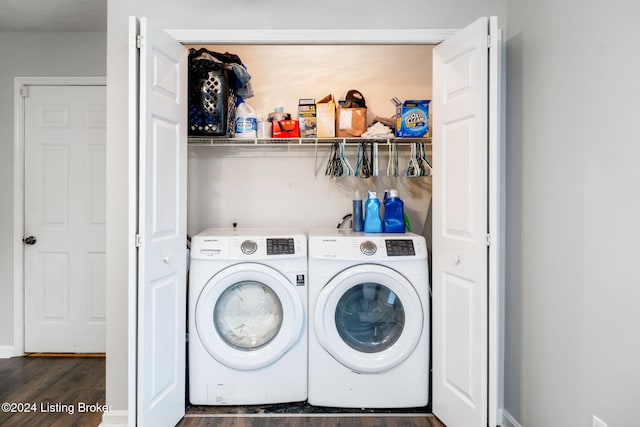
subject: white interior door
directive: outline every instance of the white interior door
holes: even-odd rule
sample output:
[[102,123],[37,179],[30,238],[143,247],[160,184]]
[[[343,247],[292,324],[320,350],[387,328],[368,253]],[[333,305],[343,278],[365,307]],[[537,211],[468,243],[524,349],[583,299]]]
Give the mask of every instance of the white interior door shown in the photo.
[[24,102],[25,127],[24,132],[25,156],[24,221],[25,243],[24,250],[25,352],[85,353],[105,351],[105,245],[106,169],[105,145],[106,141],[105,86],[34,86],[29,86]]
[[186,267],[187,99],[187,50],[163,31],[148,28],[146,18],[140,21],[140,41],[139,160],[139,226],[138,295],[138,424],[152,426],[173,426],[183,417],[185,406]]
[[433,68],[433,154],[434,164],[433,187],[433,412],[449,427],[487,426],[488,386],[488,308],[488,94],[489,69],[488,64],[488,18],[481,18],[449,38],[434,49]]

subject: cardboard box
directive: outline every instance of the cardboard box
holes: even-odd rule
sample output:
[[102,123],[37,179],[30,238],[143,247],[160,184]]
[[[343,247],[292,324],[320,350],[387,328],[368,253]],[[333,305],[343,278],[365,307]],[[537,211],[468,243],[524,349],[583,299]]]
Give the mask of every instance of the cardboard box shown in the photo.
[[346,108],[338,107],[336,111],[336,136],[341,138],[360,137],[367,129],[366,120],[367,108]]
[[299,120],[272,120],[272,138],[300,138]]
[[419,138],[427,136],[429,129],[429,108],[430,100],[408,100],[396,107],[396,124],[395,137],[402,137]]
[[317,127],[317,138],[330,138],[335,137],[335,102],[332,94],[325,97],[316,103]]
[[298,117],[301,137],[306,138],[315,138],[317,135],[317,126],[316,105],[314,99],[300,99],[298,107]]

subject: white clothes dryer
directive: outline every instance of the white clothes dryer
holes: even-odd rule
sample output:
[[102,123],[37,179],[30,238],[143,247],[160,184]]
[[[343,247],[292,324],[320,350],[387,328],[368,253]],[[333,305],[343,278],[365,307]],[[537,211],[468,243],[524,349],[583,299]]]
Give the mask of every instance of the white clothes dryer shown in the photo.
[[427,249],[424,238],[412,233],[377,234],[357,233],[346,230],[331,229],[309,231],[309,377],[308,402],[313,405],[337,407],[370,408],[382,408],[421,407],[427,405],[429,397],[429,303]]
[[276,229],[235,229],[213,228],[205,230],[192,238],[188,305],[189,345],[189,399],[192,404],[213,405],[266,404],[305,401],[307,396],[307,237],[298,230]]

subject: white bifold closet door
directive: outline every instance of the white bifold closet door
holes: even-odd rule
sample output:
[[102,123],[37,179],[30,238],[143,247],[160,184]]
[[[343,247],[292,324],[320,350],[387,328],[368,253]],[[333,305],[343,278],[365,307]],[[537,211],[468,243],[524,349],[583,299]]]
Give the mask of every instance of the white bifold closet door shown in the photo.
[[498,326],[490,312],[496,310],[494,292],[497,288],[495,272],[491,271],[490,244],[494,244],[494,217],[498,211],[491,196],[496,190],[495,183],[489,180],[492,150],[497,150],[498,141],[490,123],[498,117],[490,117],[491,103],[498,99],[489,92],[499,88],[488,85],[497,70],[490,69],[490,58],[500,47],[492,42],[496,36],[490,34],[490,19],[484,16],[444,41],[434,49],[433,68],[433,156],[434,162],[433,189],[433,412],[449,427],[463,427],[495,425],[495,393],[489,394],[489,384],[495,387],[496,365],[488,368],[497,351],[495,342],[490,343]]
[[138,204],[138,330],[137,355],[138,365],[137,416],[138,424],[152,426],[175,425],[184,415],[185,408],[186,262],[187,106],[187,49],[162,31],[148,28],[146,18],[140,20],[139,53],[140,67]]

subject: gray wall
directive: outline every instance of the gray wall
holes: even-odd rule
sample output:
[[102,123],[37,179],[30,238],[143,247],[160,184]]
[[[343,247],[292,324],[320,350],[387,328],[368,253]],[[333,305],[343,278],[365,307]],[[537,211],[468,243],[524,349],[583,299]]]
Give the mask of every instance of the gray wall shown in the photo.
[[640,282],[639,270],[640,214],[640,141],[638,130],[640,111],[640,27],[637,22],[640,6],[632,0],[593,1],[513,0],[508,3],[507,72],[508,85],[507,150],[508,173],[507,252],[507,328],[505,409],[524,426],[590,426],[593,413],[608,423],[609,427],[638,425],[637,405],[640,400]]
[[0,32],[0,58],[2,58],[0,69],[0,259],[0,346],[13,346],[13,285],[13,267],[14,263],[13,244],[13,203],[14,117],[14,76],[106,76],[106,33],[38,33]]
[[480,16],[497,15],[503,22],[506,14],[506,0],[464,0],[444,2],[435,0],[403,0],[390,3],[375,3],[365,0],[354,0],[347,2],[336,0],[292,2],[288,0],[273,0],[265,3],[252,0],[223,1],[219,0],[194,0],[186,3],[164,0],[140,0],[133,2],[126,0],[110,0],[108,10],[108,81],[107,98],[108,102],[107,149],[108,200],[107,215],[108,238],[107,243],[107,314],[109,321],[107,328],[107,401],[116,410],[127,410],[127,325],[126,321],[127,281],[127,256],[124,250],[131,236],[127,236],[128,189],[125,171],[127,166],[127,16],[147,16],[155,26],[166,29],[239,28],[425,28],[443,29],[463,27]]

